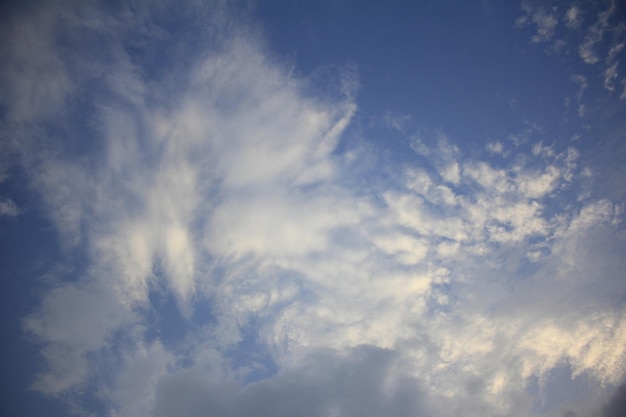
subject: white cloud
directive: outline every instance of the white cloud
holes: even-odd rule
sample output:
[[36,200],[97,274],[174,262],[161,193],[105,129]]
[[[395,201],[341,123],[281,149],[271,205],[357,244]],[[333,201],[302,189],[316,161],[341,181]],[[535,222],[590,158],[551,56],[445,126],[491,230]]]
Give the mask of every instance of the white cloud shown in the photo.
[[606,69],[604,73],[604,86],[607,90],[612,91],[614,90],[613,82],[618,76],[617,68],[618,62],[614,62],[611,66]]
[[521,5],[524,15],[516,19],[516,26],[522,26],[532,24],[536,26],[536,34],[531,37],[532,43],[547,42],[553,38],[555,30],[558,24],[558,20],[553,11],[545,7],[538,7],[529,1],[522,1]]
[[20,211],[14,202],[10,199],[6,198],[1,198],[0,196],[0,216],[3,216],[14,217],[18,215]]
[[[540,271],[519,287],[520,300],[534,301],[538,321],[531,325],[534,330],[526,334],[523,344],[525,349],[529,349],[541,359],[534,366],[529,363],[524,365],[528,372],[537,372],[536,365],[545,371],[564,359],[570,363],[574,377],[583,372],[589,372],[604,383],[618,384],[623,376],[623,343],[618,341],[624,336],[624,313],[614,296],[608,296],[619,287],[619,262],[609,254],[615,250],[603,243],[605,238],[615,243],[614,229],[609,226],[613,220],[614,208],[605,200],[584,207],[572,220],[567,227],[558,231],[556,241],[552,248],[552,254],[547,260],[556,274],[551,284],[547,278],[548,268]],[[603,293],[600,297],[592,296],[572,310],[578,293],[596,294]],[[602,264],[604,276],[601,284],[594,282],[593,269]],[[609,343],[606,338],[614,340]]]
[[38,337],[45,345],[43,353],[48,365],[47,369],[38,375],[34,383],[35,388],[46,393],[55,394],[66,390],[83,383],[88,376],[89,365],[85,354],[98,350],[104,346],[109,335],[115,330],[132,324],[133,319],[128,309],[123,306],[111,289],[94,284],[74,285],[70,283],[47,292],[38,311],[24,318],[24,325],[27,330]]
[[601,42],[609,26],[609,20],[615,12],[616,8],[615,2],[613,0],[607,9],[599,13],[596,22],[587,29],[585,40],[579,47],[579,54],[585,63],[590,64],[594,64],[600,61],[601,59],[596,50],[596,46]]
[[[615,82],[620,76],[618,69],[620,58],[626,44],[626,33],[623,29],[623,23],[620,19],[617,3],[613,1],[603,3],[583,5],[576,2],[559,2],[555,1],[537,2],[523,0],[522,5],[522,15],[515,21],[518,27],[531,26],[536,27],[536,32],[531,38],[532,43],[548,43],[545,53],[576,54],[585,63],[596,67],[599,62],[603,64],[600,68],[596,68],[596,76],[602,78],[604,87],[610,91],[615,91]],[[583,100],[583,94],[587,86],[587,78],[580,75],[575,75],[571,79],[580,84],[580,88],[577,94],[577,115],[582,118],[589,116],[590,103]],[[567,31],[560,30],[558,15],[563,15],[561,20],[569,30]],[[571,65],[568,71],[578,72],[580,71]],[[567,108],[571,100],[565,98]],[[578,78],[584,78],[584,82],[579,82]]]
[[533,42],[537,42],[550,40],[553,37],[554,31],[558,22],[556,18],[552,15],[540,9],[535,12],[533,16],[533,20],[537,27],[537,34],[532,38]]
[[477,182],[484,190],[494,190],[500,193],[505,193],[511,189],[511,185],[507,177],[507,173],[502,169],[496,169],[484,162],[478,163],[471,163],[464,167],[464,174],[469,178]]
[[543,174],[535,174],[525,175],[518,177],[518,188],[521,193],[529,198],[540,198],[551,192],[555,189],[557,182],[562,176],[560,171],[554,166],[548,166]]
[[115,376],[115,380],[110,392],[107,392],[107,397],[116,407],[115,415],[120,417],[131,416],[151,415],[154,409],[154,405],[157,400],[157,384],[168,374],[168,370],[173,364],[175,357],[164,348],[159,341],[147,346],[138,346],[133,352],[126,352],[121,360],[123,369]]
[[373,236],[373,241],[376,246],[385,253],[396,256],[397,261],[401,263],[401,264],[412,265],[416,264],[423,260],[427,254],[428,249],[427,242],[410,235],[401,233],[391,233],[383,235],[377,235]]
[[577,113],[580,118],[585,117],[586,108],[583,102],[583,96],[588,87],[587,78],[580,74],[576,74],[569,78],[579,86],[578,90],[576,94],[576,98],[578,105]]
[[616,58],[623,51],[626,44],[625,42],[623,42],[612,45],[608,53],[608,55],[607,59],[609,62]]
[[33,117],[48,117],[61,107],[66,97],[71,92],[71,83],[62,62],[54,52],[53,35],[56,28],[64,23],[64,16],[53,11],[48,7],[42,7],[32,14],[27,16],[20,16],[3,25],[0,34],[4,40],[1,45],[2,55],[11,59],[6,59],[0,70],[0,77],[11,82],[3,82],[0,88],[2,104],[10,110],[10,117],[19,123],[27,121]]
[[579,27],[580,25],[580,16],[581,12],[579,8],[575,5],[571,5],[566,12],[565,17],[566,25],[570,28],[574,29]]
[[443,169],[440,173],[443,179],[450,183],[454,184],[458,184],[460,181],[460,170],[459,166],[457,162],[453,162],[447,167]]
[[387,111],[384,115],[383,119],[385,123],[390,127],[400,132],[405,132],[406,127],[408,123],[411,119],[411,116],[409,115],[391,111]]
[[502,143],[498,141],[494,142],[491,142],[487,144],[487,149],[491,152],[495,154],[501,154],[504,152],[504,148]]
[[595,64],[600,60],[593,48],[595,43],[593,40],[588,40],[580,46],[579,50],[579,54],[583,61],[589,64]]

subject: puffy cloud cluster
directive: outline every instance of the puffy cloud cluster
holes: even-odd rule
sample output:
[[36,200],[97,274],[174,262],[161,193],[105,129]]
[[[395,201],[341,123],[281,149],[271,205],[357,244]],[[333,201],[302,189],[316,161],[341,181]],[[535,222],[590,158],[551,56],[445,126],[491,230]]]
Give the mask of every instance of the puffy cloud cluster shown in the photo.
[[[347,90],[323,99],[311,95],[305,80],[296,78],[254,39],[254,29],[238,27],[224,5],[214,4],[198,10],[200,25],[185,29],[163,23],[172,11],[167,6],[124,7],[110,11],[79,6],[44,10],[12,20],[3,45],[12,57],[3,66],[2,84],[7,112],[2,128],[15,139],[9,143],[70,259],[85,260],[73,276],[64,276],[43,293],[41,303],[23,323],[40,344],[46,365],[33,383],[36,390],[74,400],[87,390],[105,404],[101,414],[121,416],[162,415],[282,416],[304,414],[325,416],[412,415],[531,415],[538,400],[529,387],[562,366],[570,369],[573,377],[616,386],[624,376],[626,330],[619,246],[624,244],[620,205],[586,197],[576,184],[583,172],[576,149],[500,142],[471,157],[443,135],[412,140],[412,160],[387,171],[393,178],[381,177],[376,155],[360,158],[368,150],[338,147],[357,108],[351,79],[343,80]],[[17,39],[28,39],[32,48],[17,47]],[[75,400],[74,409],[87,415],[90,411]],[[192,40],[183,58],[175,52]],[[179,326],[177,339],[163,337]],[[169,310],[156,301],[171,298]],[[374,184],[364,189],[362,174]]]

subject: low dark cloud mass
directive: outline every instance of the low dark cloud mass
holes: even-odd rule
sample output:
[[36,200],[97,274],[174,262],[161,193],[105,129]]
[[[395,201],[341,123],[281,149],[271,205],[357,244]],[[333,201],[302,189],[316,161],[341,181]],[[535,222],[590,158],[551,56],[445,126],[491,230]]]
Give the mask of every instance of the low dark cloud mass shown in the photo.
[[597,406],[592,405],[585,408],[592,410],[590,411],[581,411],[573,409],[567,409],[562,415],[562,417],[621,417],[626,416],[626,384],[622,384],[617,387],[610,397],[603,405]]
[[175,415],[183,417],[191,417],[204,415],[254,417],[322,416],[363,417],[386,416],[396,417],[405,416],[432,416],[424,403],[423,393],[418,380],[398,370],[398,357],[394,352],[370,346],[360,346],[345,352],[322,351],[311,354],[297,367],[283,371],[270,380],[257,382],[240,389],[220,383],[212,385],[197,375],[183,371],[165,378],[160,382],[156,392],[157,398],[154,415],[160,417]]
[[610,400],[602,409],[602,417],[622,417],[626,416],[626,383],[619,386],[616,392]]

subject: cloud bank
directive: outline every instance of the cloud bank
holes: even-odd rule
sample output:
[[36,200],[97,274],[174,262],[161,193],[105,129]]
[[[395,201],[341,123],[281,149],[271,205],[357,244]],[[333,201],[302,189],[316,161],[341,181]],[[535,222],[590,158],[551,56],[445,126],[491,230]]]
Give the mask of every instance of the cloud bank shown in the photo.
[[[22,322],[40,348],[45,364],[32,383],[35,390],[66,400],[76,414],[127,416],[286,416],[471,415],[481,416],[559,414],[566,404],[553,400],[550,385],[568,382],[555,376],[559,371],[575,381],[609,389],[620,384],[625,374],[626,324],[623,282],[623,205],[607,199],[594,199],[588,188],[594,174],[574,147],[505,139],[469,155],[443,133],[408,135],[410,161],[387,166],[376,146],[350,140],[350,123],[358,112],[354,74],[337,74],[343,89],[327,95],[315,95],[310,80],[292,73],[288,64],[271,55],[253,24],[242,24],[238,9],[218,3],[179,9],[177,5],[128,4],[98,7],[64,3],[15,12],[4,27],[3,50],[11,58],[2,64],[3,140],[41,202],[41,212],[54,227],[68,264],[81,260],[44,289],[40,304]],[[533,13],[540,40],[551,40],[556,22]],[[18,214],[11,200],[2,200],[2,215]],[[579,15],[569,8],[566,23],[575,27]]]

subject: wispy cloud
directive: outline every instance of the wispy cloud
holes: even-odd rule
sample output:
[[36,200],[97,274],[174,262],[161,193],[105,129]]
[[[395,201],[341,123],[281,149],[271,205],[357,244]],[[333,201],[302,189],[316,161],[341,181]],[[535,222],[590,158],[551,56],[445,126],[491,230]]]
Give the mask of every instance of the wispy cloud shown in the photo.
[[65,98],[72,88],[62,61],[57,54],[53,39],[54,30],[63,22],[62,13],[56,13],[46,6],[32,13],[12,19],[2,26],[1,35],[4,40],[1,45],[3,56],[12,57],[4,63],[0,74],[3,79],[12,81],[2,83],[2,104],[9,110],[11,119],[21,122],[27,121],[33,117],[49,116],[62,105]]
[[[620,78],[619,70],[623,54],[626,33],[617,2],[613,1],[591,7],[591,4],[554,2],[542,3],[530,1],[523,1],[522,6],[523,15],[516,20],[519,27],[531,26],[536,28],[536,34],[531,37],[532,43],[543,43],[548,44],[547,53],[576,54],[584,63],[597,67],[597,77],[602,80],[603,87],[611,92],[615,90],[614,83],[616,79]],[[582,102],[579,94],[579,105],[578,112],[581,117],[585,114],[586,105]],[[556,17],[563,15],[561,21]],[[562,20],[566,25],[559,25]]]
[[580,25],[581,16],[581,12],[579,8],[574,4],[569,7],[566,12],[564,17],[566,24],[569,28],[578,28]]
[[19,210],[15,203],[10,199],[6,198],[0,198],[0,216],[6,216],[13,217],[18,215],[19,214]]
[[593,64],[597,63],[600,59],[595,51],[595,47],[603,38],[609,26],[609,20],[615,12],[616,8],[615,2],[611,1],[610,6],[605,10],[598,14],[596,22],[590,26],[585,37],[585,41],[581,45],[579,50],[580,56],[586,63]]
[[604,73],[604,86],[607,90],[612,91],[614,90],[613,82],[618,76],[617,68],[618,62],[614,62],[611,66],[606,69]]
[[535,25],[537,29],[536,33],[531,39],[532,42],[537,43],[551,40],[554,34],[554,31],[558,22],[555,16],[547,9],[543,7],[537,7],[532,3],[528,1],[524,1],[520,4],[524,14],[516,19],[516,25],[521,27],[530,24]]
[[390,127],[398,131],[405,133],[405,129],[408,123],[411,119],[410,115],[403,114],[396,112],[391,111],[387,111],[384,115],[384,122]]

